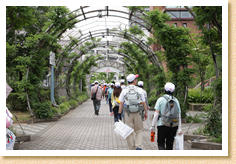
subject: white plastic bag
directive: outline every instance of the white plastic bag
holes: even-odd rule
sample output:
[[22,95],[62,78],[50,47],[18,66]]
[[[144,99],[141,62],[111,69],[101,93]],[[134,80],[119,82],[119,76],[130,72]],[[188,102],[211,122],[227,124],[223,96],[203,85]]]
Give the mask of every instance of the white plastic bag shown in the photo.
[[179,135],[177,134],[175,138],[176,148],[176,150],[184,150],[184,143],[183,138],[183,134]]
[[13,150],[15,142],[16,137],[15,136],[13,132],[11,132],[7,127],[6,130],[6,150]]
[[116,122],[114,126],[115,126],[115,129],[114,130],[116,134],[121,135],[125,140],[127,136],[128,137],[134,130],[127,125],[123,123],[123,122],[119,120],[119,122]]

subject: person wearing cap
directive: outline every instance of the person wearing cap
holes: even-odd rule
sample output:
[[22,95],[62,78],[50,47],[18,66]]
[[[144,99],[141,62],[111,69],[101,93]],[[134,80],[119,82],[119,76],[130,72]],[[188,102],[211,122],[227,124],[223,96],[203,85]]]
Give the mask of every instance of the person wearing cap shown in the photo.
[[145,98],[145,100],[148,110],[149,108],[149,106],[147,96],[147,92],[143,89],[143,85],[144,85],[143,81],[139,81],[138,83],[138,87],[139,87],[143,90]]
[[[142,133],[143,128],[143,124],[140,112],[131,113],[127,114],[129,113],[126,111],[124,113],[125,118],[124,116],[125,125],[126,124],[134,130],[126,139],[129,150],[142,150],[142,145],[143,131]],[[117,119],[121,119],[121,114],[123,110],[123,106],[125,101],[125,97],[128,91],[129,87],[130,87],[134,86],[139,94],[142,102],[143,102],[144,106],[144,112],[145,110],[144,116],[144,120],[148,119],[147,118],[147,108],[144,95],[142,89],[136,86],[138,74],[134,75],[135,74],[131,74],[127,76],[127,81],[129,85],[126,89],[123,89],[119,97],[120,104]]]
[[98,81],[93,82],[95,83],[95,86],[91,88],[91,96],[92,98],[92,94],[95,93],[96,93],[96,98],[97,99],[93,100],[93,103],[95,115],[98,115],[99,114],[100,104],[101,106],[102,91],[101,87],[99,85]]
[[114,89],[114,84],[112,83],[110,83],[110,88],[108,90],[108,95],[109,105],[110,115],[112,116],[114,114],[112,110],[111,96]]
[[119,109],[119,105],[117,104],[120,104],[119,97],[122,90],[120,86],[120,82],[116,82],[115,85],[113,93],[112,91],[111,99],[112,107],[114,115],[114,120],[115,122],[119,121],[117,119]]
[[[176,132],[180,135],[182,134],[181,127],[181,111],[180,107],[179,102],[176,98],[172,99],[177,103],[177,107],[179,115],[179,125],[174,127],[168,127],[163,125],[161,119],[162,118],[158,119],[160,113],[163,113],[167,100],[163,97],[160,97],[157,101],[154,108],[156,109],[154,115],[151,130],[151,132],[155,131],[155,126],[157,121],[157,128],[158,134],[157,139],[158,149],[161,150],[173,150],[174,136],[175,138]],[[173,98],[173,93],[175,89],[175,85],[172,83],[169,82],[165,84],[164,88],[164,92],[166,97]]]
[[106,104],[108,104],[108,92],[109,88],[108,84],[104,84],[106,85],[105,92]]
[[94,84],[93,82],[90,86],[90,90],[91,92],[91,88],[95,85]]
[[126,88],[125,84],[125,80],[123,79],[120,80],[121,86],[121,88],[122,90]]

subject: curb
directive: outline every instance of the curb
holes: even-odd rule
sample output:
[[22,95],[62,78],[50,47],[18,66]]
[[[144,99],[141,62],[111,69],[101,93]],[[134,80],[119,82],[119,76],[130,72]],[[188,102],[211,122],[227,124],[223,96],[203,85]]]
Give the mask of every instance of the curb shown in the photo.
[[192,140],[193,139],[197,139],[199,136],[199,139],[205,139],[209,138],[206,136],[198,135],[184,134],[184,141]]
[[198,148],[204,150],[222,150],[222,144],[210,142],[207,142],[205,138],[202,142],[201,140],[199,141],[192,141],[191,144],[191,148]]

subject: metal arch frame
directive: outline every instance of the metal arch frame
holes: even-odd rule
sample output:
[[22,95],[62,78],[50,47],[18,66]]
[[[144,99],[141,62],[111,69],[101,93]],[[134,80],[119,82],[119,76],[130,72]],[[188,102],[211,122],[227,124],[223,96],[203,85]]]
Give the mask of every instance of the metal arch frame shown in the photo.
[[[72,61],[70,65],[68,66],[68,70],[71,70],[73,65],[75,64],[73,63],[85,53],[82,51],[81,50],[78,54],[78,56],[77,54],[73,60],[72,58]],[[131,61],[132,62],[135,64],[135,61],[127,55],[122,53],[121,53],[117,55],[121,55],[121,56],[129,58]],[[95,46],[99,46],[99,43],[96,44],[91,46],[87,48],[86,52],[87,52]],[[69,78],[68,76],[67,78]]]
[[[102,15],[102,16],[119,17],[125,19],[130,20],[138,24],[146,29],[150,32],[153,33],[151,29],[152,29],[152,26],[148,22],[136,15],[133,15],[133,12],[127,12],[116,10],[110,9],[110,10],[107,8],[107,13],[106,15]],[[75,24],[85,20],[97,17],[97,16],[86,17],[85,15],[90,13],[102,11],[106,11],[106,10],[102,9],[87,11],[89,12],[84,13],[83,9],[90,7],[88,6],[83,6],[85,7],[81,7],[77,9],[62,16],[62,18],[66,17],[68,15],[80,10],[82,11],[82,14],[80,14],[72,18],[67,21],[68,22],[81,16],[84,16],[84,19],[77,21]],[[128,18],[116,15],[110,15],[109,16],[108,11],[116,12],[126,14],[130,17]],[[148,24],[150,28],[147,27],[138,22],[137,22],[134,20],[132,20],[132,17],[136,17],[136,18],[141,20],[147,24]],[[51,28],[52,28],[54,24],[52,23],[49,27],[45,32],[45,33],[49,32]],[[143,15],[144,15],[143,12],[138,12]]]
[[[122,62],[125,64],[121,64],[126,67],[126,65],[132,69],[134,68],[128,63],[124,60],[122,58]],[[89,76],[96,71],[91,71],[90,75],[88,75],[87,74],[86,80],[88,84],[91,78],[91,76]],[[116,62],[118,61],[113,61]],[[102,62],[102,61],[101,60],[101,62]],[[120,63],[119,62],[119,64],[120,64]],[[91,69],[92,69],[92,68],[91,67]]]
[[[109,31],[110,35],[117,36],[123,38],[123,34],[130,38],[127,39],[128,38],[124,38],[126,39],[132,42],[142,49],[146,54],[149,54],[149,58],[153,63],[157,65],[161,68],[161,67],[160,63],[159,63],[157,58],[149,46],[144,43],[139,39],[133,35],[123,31],[113,29]],[[92,34],[89,30],[89,33],[85,34],[83,34],[75,39],[79,39],[79,42],[77,44],[78,47],[78,44],[81,44],[86,41],[91,39],[87,39],[88,37],[92,38],[91,37],[93,34],[93,38],[103,36],[105,36],[104,33],[105,35],[107,29],[103,30],[98,30],[92,31]],[[96,31],[101,31],[99,32],[94,34],[93,32],[98,32]],[[69,44],[67,47],[68,47],[71,45]],[[102,33],[104,34],[102,35],[101,33]],[[73,49],[76,47],[72,48]]]

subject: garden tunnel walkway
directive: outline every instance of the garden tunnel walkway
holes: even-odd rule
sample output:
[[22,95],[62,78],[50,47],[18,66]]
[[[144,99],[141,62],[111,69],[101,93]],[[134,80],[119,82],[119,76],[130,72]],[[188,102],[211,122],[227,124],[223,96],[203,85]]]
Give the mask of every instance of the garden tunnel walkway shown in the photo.
[[[114,131],[114,116],[110,116],[109,108],[104,98],[101,103],[101,108],[98,116],[94,114],[93,104],[91,100],[88,100],[64,116],[56,122],[44,123],[26,124],[22,124],[23,127],[26,134],[31,134],[31,142],[25,142],[20,145],[20,150],[127,150],[126,140],[125,140],[120,136],[116,135]],[[143,150],[157,150],[156,142],[150,142],[150,131],[148,128],[147,120],[144,121],[143,138]],[[188,132],[190,133],[197,129],[201,124],[193,124]],[[18,133],[22,133],[18,124],[13,124],[14,128]],[[186,132],[190,124],[183,124],[182,127],[183,132]],[[186,142],[185,147],[186,150],[194,150],[189,147],[190,144]]]

